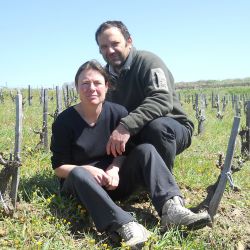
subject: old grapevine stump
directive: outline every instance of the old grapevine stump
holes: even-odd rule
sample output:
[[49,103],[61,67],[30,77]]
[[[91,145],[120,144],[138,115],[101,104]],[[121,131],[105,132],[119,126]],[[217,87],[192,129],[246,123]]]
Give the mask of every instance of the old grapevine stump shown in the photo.
[[4,159],[2,155],[0,155],[0,163],[3,167],[0,173],[0,203],[7,214],[16,209],[17,195],[21,162],[20,157],[21,148],[22,122],[22,94],[17,94],[16,97],[16,118],[15,135],[15,139],[14,158],[11,153],[9,160]]

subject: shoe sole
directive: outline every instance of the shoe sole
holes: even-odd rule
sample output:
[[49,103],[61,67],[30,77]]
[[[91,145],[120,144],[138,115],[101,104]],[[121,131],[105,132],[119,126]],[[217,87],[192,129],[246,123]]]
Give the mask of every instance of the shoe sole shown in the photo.
[[211,226],[212,224],[211,218],[207,217],[209,218],[204,218],[198,221],[196,221],[188,225],[187,226],[188,229],[191,230],[197,230],[202,228],[206,226]]
[[[114,232],[110,233],[109,232],[109,236],[112,241],[118,244],[118,242],[119,244],[121,239],[118,234]],[[140,242],[133,246],[129,246],[131,250],[138,250],[142,249],[146,241],[142,241],[144,242]]]
[[130,249],[133,250],[140,250],[144,247],[144,243],[146,242],[140,242],[142,243],[138,243],[134,246],[130,246]]
[[209,218],[204,218],[202,219],[189,224],[190,225],[181,225],[171,224],[160,228],[160,232],[162,233],[166,233],[164,232],[168,231],[173,228],[180,226],[186,226],[188,230],[197,230],[205,227],[206,226],[210,226],[211,228],[212,224],[211,218],[207,217]]
[[143,248],[145,244],[145,242],[147,242],[151,236],[153,234],[151,233],[147,233],[146,236],[147,239],[142,241],[143,242],[139,242],[134,245],[135,246],[130,246],[130,249],[133,250],[139,250]]

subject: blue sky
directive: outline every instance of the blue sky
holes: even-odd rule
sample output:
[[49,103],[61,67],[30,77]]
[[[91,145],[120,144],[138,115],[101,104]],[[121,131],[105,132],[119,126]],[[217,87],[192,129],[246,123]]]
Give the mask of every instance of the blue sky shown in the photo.
[[15,87],[30,86],[37,87],[50,87],[72,81],[79,66],[85,61],[95,58],[104,63],[94,39],[94,35],[97,28],[101,23],[107,20],[120,20],[124,22],[130,31],[136,48],[151,51],[161,56],[177,81],[217,80],[250,77],[250,0],[188,0],[131,0],[121,1],[113,0],[109,1],[93,0],[89,1],[79,0],[0,0],[0,86]]

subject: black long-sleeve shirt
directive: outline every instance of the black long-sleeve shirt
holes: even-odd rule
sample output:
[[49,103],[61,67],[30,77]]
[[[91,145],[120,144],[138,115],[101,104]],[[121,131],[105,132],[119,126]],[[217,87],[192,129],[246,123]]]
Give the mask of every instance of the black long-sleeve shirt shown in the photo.
[[53,123],[52,128],[51,147],[52,155],[51,160],[53,169],[54,169],[64,164],[83,165],[91,164],[103,168],[106,164],[106,168],[112,161],[113,157],[106,155],[106,145],[112,132],[118,125],[121,118],[125,117],[128,113],[124,107],[120,105],[105,101],[102,110],[95,125],[91,126],[85,122],[73,106],[60,113],[55,122]]

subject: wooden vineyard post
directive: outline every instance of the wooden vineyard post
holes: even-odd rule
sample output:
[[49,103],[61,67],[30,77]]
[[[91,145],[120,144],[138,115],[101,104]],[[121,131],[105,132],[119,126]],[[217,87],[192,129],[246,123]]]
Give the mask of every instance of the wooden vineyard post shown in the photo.
[[45,151],[48,151],[49,147],[48,136],[48,89],[43,89],[43,94],[40,96],[43,96],[43,101],[42,106],[43,104],[43,116],[42,129],[41,131],[33,130],[35,133],[40,135],[40,142],[36,145],[36,149],[40,149],[42,146]]
[[67,94],[65,88],[61,89],[63,90],[63,93],[64,105],[66,109],[68,107],[67,100]]
[[222,113],[226,112],[225,111],[226,105],[226,96],[224,96],[222,100]]
[[227,150],[226,156],[222,172],[221,171],[220,179],[214,194],[210,202],[208,211],[212,219],[215,215],[217,211],[218,207],[223,195],[226,185],[227,181],[231,176],[231,166],[235,148],[236,143],[236,139],[238,134],[240,122],[240,117],[234,117],[234,120],[228,145]]
[[220,98],[219,94],[216,94],[215,99],[216,101],[215,106],[217,110],[217,112],[220,112]]
[[247,143],[246,147],[248,152],[247,151],[248,155],[248,159],[250,159],[250,101],[247,101],[246,108],[246,130],[247,128],[246,137],[246,145]]
[[40,104],[43,104],[44,102],[44,90],[45,89],[41,88],[40,93]]
[[211,101],[211,107],[214,108],[215,106],[214,93],[215,92],[212,92]]
[[66,85],[66,97],[67,109],[70,105],[69,94],[69,85]]
[[28,86],[28,103],[30,107],[32,103],[31,89],[31,87],[29,84]]
[[23,117],[22,110],[22,96],[21,94],[17,94],[16,97],[16,117],[15,136],[15,142],[14,157],[14,161],[18,163],[16,167],[15,165],[13,170],[12,177],[10,194],[11,199],[14,209],[16,209],[17,194],[19,182],[20,169],[19,165],[20,165],[21,158],[20,155],[21,151],[22,131],[22,115]]
[[62,111],[62,100],[61,91],[59,87],[60,86],[56,86],[56,100],[57,110],[57,114],[60,114]]
[[239,133],[239,134],[241,137],[241,151],[242,157],[246,160],[250,160],[250,101],[246,101],[244,104],[244,109],[246,116],[246,127],[242,128],[242,129]]
[[195,100],[194,109],[196,112],[196,117],[198,115],[199,111],[199,95],[197,94],[195,94]]
[[235,102],[235,116],[241,116],[240,112],[241,113],[239,106],[239,98],[236,94],[235,96],[235,100],[234,98]]
[[48,148],[48,89],[44,89],[44,95],[43,112],[43,127],[42,131],[43,129],[44,141],[44,148],[47,152]]
[[204,121],[206,120],[205,113],[205,105],[206,107],[205,102],[206,102],[205,98],[205,95],[201,95],[201,107],[199,111],[198,127],[198,134],[202,134],[204,131]]
[[4,98],[3,91],[4,90],[0,89],[0,103],[4,103]]
[[235,98],[234,94],[231,94],[232,107],[233,111],[235,107]]

